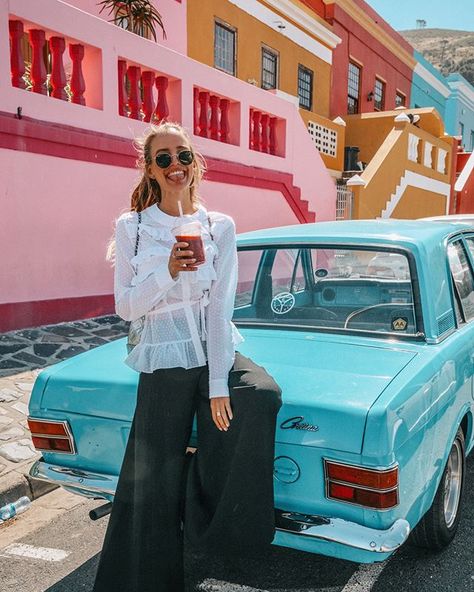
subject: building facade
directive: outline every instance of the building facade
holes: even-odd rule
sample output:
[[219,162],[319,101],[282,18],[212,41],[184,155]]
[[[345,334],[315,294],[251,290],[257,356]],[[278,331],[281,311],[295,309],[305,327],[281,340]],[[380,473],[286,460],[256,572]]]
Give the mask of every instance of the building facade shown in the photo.
[[448,76],[446,80],[451,90],[446,106],[446,124],[448,133],[453,135],[460,136],[461,146],[467,151],[474,152],[474,88],[459,72]]
[[451,92],[450,88],[445,78],[429,61],[425,59],[421,53],[414,51],[414,56],[416,60],[415,68],[413,74],[410,107],[414,108],[433,107],[438,111],[446,125],[446,104]]
[[[4,260],[0,298],[0,331],[109,313],[113,311],[113,269],[104,256],[118,216],[130,207],[130,192],[138,180],[132,139],[141,136],[152,122],[164,119],[181,122],[208,163],[208,171],[200,191],[206,207],[233,215],[239,232],[263,227],[335,219],[336,188],[296,107],[290,100],[260,89],[205,64],[199,63],[173,48],[187,38],[185,17],[166,25],[168,46],[139,36],[96,16],[87,12],[87,6],[52,0],[33,3],[28,0],[1,0],[0,9],[0,165],[3,172],[0,191],[6,197],[3,216],[8,222],[0,235],[0,244]],[[186,1],[162,0],[156,3],[162,14],[186,14]],[[23,53],[25,34],[30,49],[27,55]]]
[[258,0],[201,0],[197,2],[188,2],[188,55],[192,58],[217,69],[268,92],[284,98],[297,107],[328,169],[337,176],[341,173],[343,164],[344,128],[330,120],[331,80],[333,53],[340,40],[327,21],[312,10],[311,3],[297,0],[276,0],[270,3]]

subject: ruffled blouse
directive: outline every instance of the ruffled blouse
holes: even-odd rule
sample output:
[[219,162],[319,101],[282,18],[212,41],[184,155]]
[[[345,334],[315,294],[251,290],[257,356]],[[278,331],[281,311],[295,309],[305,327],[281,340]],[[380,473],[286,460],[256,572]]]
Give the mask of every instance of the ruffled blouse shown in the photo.
[[244,340],[231,320],[233,312],[237,278],[237,260],[235,224],[231,217],[217,212],[208,213],[202,205],[188,219],[199,220],[203,226],[202,236],[206,261],[193,272],[180,272],[175,280],[169,273],[168,264],[171,249],[176,240],[171,230],[179,224],[180,218],[168,215],[154,205],[143,210],[139,231],[138,252],[135,256],[138,221],[137,212],[128,212],[117,219],[116,230],[114,291],[117,314],[126,321],[133,321],[144,316],[144,328],[139,342],[124,361],[136,371],[150,373],[159,368],[183,367],[187,369],[209,364],[209,397],[228,396],[228,374],[235,359],[235,347]]

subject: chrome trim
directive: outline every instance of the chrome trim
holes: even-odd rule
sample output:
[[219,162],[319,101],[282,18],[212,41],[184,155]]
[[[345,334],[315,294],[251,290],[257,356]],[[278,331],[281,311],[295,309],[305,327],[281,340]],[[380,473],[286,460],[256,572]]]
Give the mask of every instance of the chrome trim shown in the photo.
[[64,467],[45,462],[44,460],[37,460],[30,469],[29,475],[34,478],[67,488],[72,488],[79,493],[83,491],[82,495],[86,495],[86,491],[99,494],[105,494],[101,497],[114,496],[119,476],[89,472],[71,467]]
[[38,448],[35,447],[35,449],[41,452],[49,452],[57,454],[73,455],[77,453],[74,437],[70,426],[68,420],[57,420],[53,419],[37,418],[28,415],[27,420],[43,423],[49,423],[60,424],[64,426],[67,435],[40,434],[36,432],[30,432],[32,437],[41,437],[51,439],[69,439],[71,446],[71,452],[63,451],[58,451],[50,449]]
[[[377,468],[371,467],[366,467],[362,465],[356,465],[342,461],[338,461],[322,457],[325,482],[325,495],[328,500],[351,505],[380,512],[385,512],[390,511],[399,506],[400,501],[399,494],[399,464],[395,463],[392,467]],[[327,471],[327,463],[342,465],[356,469],[360,469],[376,473],[386,473],[397,469],[397,482],[394,487],[386,489],[379,489],[350,482],[342,481],[330,478]],[[377,508],[334,497],[329,494],[329,483],[334,483],[352,487],[356,489],[369,491],[377,493],[387,493],[396,490],[397,496],[396,504],[388,508]]]
[[276,522],[276,527],[278,531],[286,532],[319,540],[323,540],[374,553],[389,553],[394,551],[406,541],[410,532],[410,524],[404,519],[397,519],[390,528],[383,530],[376,529],[338,518],[331,518],[315,515],[310,515],[293,512],[286,512],[282,510],[275,510]]

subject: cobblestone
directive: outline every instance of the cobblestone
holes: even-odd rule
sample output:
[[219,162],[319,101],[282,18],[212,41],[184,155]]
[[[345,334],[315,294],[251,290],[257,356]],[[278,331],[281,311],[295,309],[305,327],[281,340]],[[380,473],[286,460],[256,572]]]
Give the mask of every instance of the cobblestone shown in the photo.
[[35,450],[31,440],[25,438],[16,441],[1,445],[0,446],[0,455],[5,459],[15,463],[31,459],[35,456],[41,455]]
[[0,498],[2,493],[2,481],[15,472],[17,466],[21,466],[22,472],[27,473],[32,462],[42,455],[33,448],[27,422],[28,406],[34,382],[41,369],[108,342],[126,335],[127,325],[118,316],[108,316],[16,331],[0,334]]

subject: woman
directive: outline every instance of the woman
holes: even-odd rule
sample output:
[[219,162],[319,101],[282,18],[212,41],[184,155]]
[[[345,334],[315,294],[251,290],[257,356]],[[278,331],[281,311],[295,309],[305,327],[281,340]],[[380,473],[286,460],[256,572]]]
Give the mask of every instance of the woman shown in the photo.
[[[183,503],[185,497],[184,531],[191,543],[235,552],[243,539],[257,546],[270,543],[274,537],[273,460],[276,415],[281,404],[281,390],[264,369],[234,350],[243,339],[231,321],[237,278],[237,259],[234,221],[228,216],[215,212],[209,215],[197,198],[197,188],[203,173],[203,160],[193,149],[186,131],[177,124],[161,123],[144,138],[138,163],[144,175],[132,195],[131,211],[117,219],[115,253],[115,297],[117,313],[128,322],[146,316],[140,340],[125,362],[140,373],[135,411],[95,581],[94,592],[183,592]],[[177,242],[171,230],[180,222],[179,202],[188,219],[201,221],[206,262],[198,266],[187,242]],[[186,472],[186,449],[197,412],[198,448]]]

